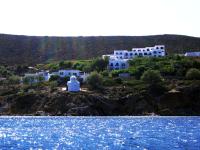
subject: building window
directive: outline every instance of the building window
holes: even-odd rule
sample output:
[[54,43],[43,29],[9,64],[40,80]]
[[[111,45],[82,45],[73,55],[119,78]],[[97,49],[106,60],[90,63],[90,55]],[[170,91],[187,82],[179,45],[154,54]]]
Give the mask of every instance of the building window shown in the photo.
[[149,51],[149,49],[146,50]]
[[125,63],[122,63],[123,68],[125,65]]
[[134,55],[132,54],[134,53],[130,53],[130,56]]
[[157,54],[157,51],[153,51],[154,54]]
[[84,75],[84,72],[79,72],[80,75]]
[[113,66],[113,63],[111,63],[110,66]]
[[122,59],[122,55],[120,58]]
[[125,53],[125,56],[128,56],[128,53]]
[[156,49],[159,49],[159,47],[156,47]]
[[64,72],[60,72],[60,75],[64,75]]
[[116,52],[116,55],[118,55],[118,52]]
[[149,53],[150,57],[152,54],[153,53]]
[[137,53],[134,54],[137,55]]
[[144,53],[144,55],[147,55],[147,53]]
[[73,75],[77,76],[77,73],[73,73]]
[[141,53],[139,53],[139,56],[143,56],[143,54]]
[[119,66],[119,63],[116,63],[115,66]]
[[120,55],[122,55],[122,52],[120,52]]
[[164,49],[164,47],[160,47],[160,49]]

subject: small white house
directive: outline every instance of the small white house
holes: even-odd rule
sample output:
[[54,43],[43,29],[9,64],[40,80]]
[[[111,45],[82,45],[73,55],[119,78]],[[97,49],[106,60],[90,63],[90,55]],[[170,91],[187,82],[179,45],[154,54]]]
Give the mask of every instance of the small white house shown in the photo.
[[67,82],[67,88],[69,92],[76,92],[80,91],[80,82],[78,81],[77,80],[76,76],[71,76],[70,79],[71,80]]
[[184,55],[184,56],[193,57],[200,57],[200,52],[186,52]]

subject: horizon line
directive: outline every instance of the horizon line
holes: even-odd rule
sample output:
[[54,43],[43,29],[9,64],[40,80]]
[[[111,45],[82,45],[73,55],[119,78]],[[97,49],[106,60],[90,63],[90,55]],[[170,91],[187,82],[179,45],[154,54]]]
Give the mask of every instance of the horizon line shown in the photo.
[[200,35],[199,37],[197,36],[182,34],[173,34],[175,33],[170,34],[166,33],[167,34],[163,33],[165,34],[155,34],[139,35],[36,35],[24,34],[20,34],[4,33],[0,33],[0,35],[5,35],[16,36],[20,36],[35,37],[138,37],[153,36],[165,36],[169,35],[176,36],[185,36],[189,37],[200,38]]

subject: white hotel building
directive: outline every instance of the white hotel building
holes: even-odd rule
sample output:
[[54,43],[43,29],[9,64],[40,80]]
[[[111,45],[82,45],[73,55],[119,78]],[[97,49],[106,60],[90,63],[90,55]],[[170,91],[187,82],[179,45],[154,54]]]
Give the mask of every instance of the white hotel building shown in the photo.
[[155,45],[154,47],[136,48],[132,48],[132,50],[131,51],[125,50],[114,50],[114,54],[108,55],[104,55],[102,56],[103,58],[108,57],[109,59],[109,64],[108,68],[111,70],[114,70],[125,69],[129,67],[128,60],[132,59],[136,57],[162,57],[166,55],[165,50],[165,46],[163,45]]

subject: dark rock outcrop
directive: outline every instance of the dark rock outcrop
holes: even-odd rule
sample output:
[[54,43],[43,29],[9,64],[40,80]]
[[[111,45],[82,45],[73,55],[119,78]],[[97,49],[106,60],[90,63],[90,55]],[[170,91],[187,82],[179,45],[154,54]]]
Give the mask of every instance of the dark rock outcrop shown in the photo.
[[[128,115],[150,115],[154,114],[159,115],[200,115],[200,84],[195,84],[193,85],[180,87],[175,90],[170,91],[158,96],[152,95],[146,91],[147,92],[143,91],[142,93],[135,92],[132,88],[117,87],[113,87],[105,90],[103,93],[94,91],[83,92],[73,93],[65,91],[55,91],[52,93],[47,91],[21,94],[17,94],[11,95],[7,97],[1,97],[0,106],[2,108],[0,114],[5,115],[73,115],[88,116],[93,115],[93,116]],[[2,109],[5,105],[7,109]]]

